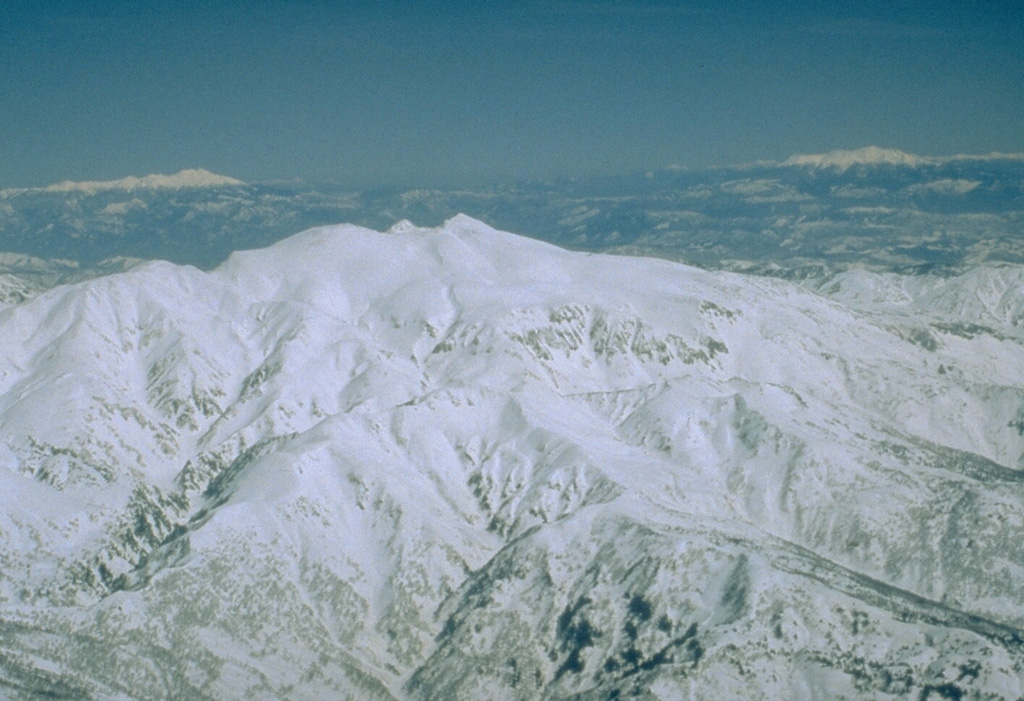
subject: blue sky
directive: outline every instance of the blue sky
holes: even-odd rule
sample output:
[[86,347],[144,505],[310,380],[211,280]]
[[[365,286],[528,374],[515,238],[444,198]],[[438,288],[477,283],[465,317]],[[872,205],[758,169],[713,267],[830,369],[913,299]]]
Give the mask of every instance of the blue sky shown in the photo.
[[358,186],[475,184],[494,180],[641,171],[670,164],[698,167],[783,158],[791,154],[878,145],[929,155],[1024,150],[1024,3],[1016,1],[900,2],[549,2],[326,2],[315,0],[168,2],[5,0],[0,9],[0,187],[41,185],[66,179],[105,179],[198,167],[244,179],[331,179]]

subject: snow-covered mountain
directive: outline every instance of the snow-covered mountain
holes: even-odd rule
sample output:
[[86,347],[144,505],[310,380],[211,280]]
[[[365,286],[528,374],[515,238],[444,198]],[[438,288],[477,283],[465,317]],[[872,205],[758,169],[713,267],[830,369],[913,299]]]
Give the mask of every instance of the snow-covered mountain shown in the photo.
[[916,167],[935,162],[934,160],[901,151],[897,149],[888,149],[872,146],[853,150],[837,150],[822,154],[804,154],[794,155],[782,162],[783,166],[805,166],[819,169],[830,168],[839,171],[844,171],[854,166],[875,166],[882,165]]
[[59,259],[42,259],[23,254],[0,253],[0,308],[25,301],[38,294],[57,285],[71,283],[129,269],[144,261],[128,258],[111,258],[92,266],[83,266],[76,261]]
[[853,271],[807,286],[647,259],[570,252],[459,216],[432,230],[404,223],[383,234],[350,225],[309,230],[264,250],[236,253],[211,273],[161,262],[45,291],[0,312],[0,690],[9,698],[581,698],[1019,698],[1024,690],[1024,302],[1021,268],[995,265],[955,278],[917,278]]
[[785,161],[703,170],[668,168],[630,176],[503,184],[467,189],[387,189],[356,191],[329,184],[247,183],[199,171],[97,183],[64,183],[46,188],[0,191],[0,251],[77,261],[85,269],[111,257],[155,259],[213,268],[235,250],[267,246],[305,228],[345,221],[383,230],[401,218],[435,226],[463,211],[492,225],[577,250],[657,256],[709,268],[752,272],[796,279],[860,267],[880,272],[958,274],[982,262],[1024,263],[1024,157],[1011,155],[924,157],[892,149],[870,148],[793,157]]
[[947,165],[952,163],[979,162],[997,163],[1001,161],[1012,162],[1024,162],[1024,153],[1002,153],[996,152],[984,155],[962,154],[940,157],[919,156],[895,149],[871,146],[852,150],[836,150],[821,154],[802,154],[791,156],[779,165],[807,167],[815,169],[833,169],[841,172],[856,166],[886,166],[916,168]]
[[230,177],[216,174],[203,169],[187,169],[171,175],[153,174],[141,177],[132,176],[110,181],[64,181],[41,188],[33,188],[11,189],[0,191],[0,197],[8,198],[25,193],[69,193],[94,195],[101,191],[120,191],[129,193],[139,189],[155,190],[162,189],[175,190],[193,188],[226,187],[245,186],[244,182]]

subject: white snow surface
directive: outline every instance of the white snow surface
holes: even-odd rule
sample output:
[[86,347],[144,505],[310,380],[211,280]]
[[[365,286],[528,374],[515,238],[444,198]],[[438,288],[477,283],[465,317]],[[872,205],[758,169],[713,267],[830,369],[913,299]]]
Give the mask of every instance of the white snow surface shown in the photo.
[[984,155],[959,154],[950,156],[931,157],[912,154],[896,149],[869,146],[851,150],[836,150],[821,154],[799,154],[791,156],[779,164],[785,166],[802,166],[817,169],[832,169],[842,172],[854,166],[865,165],[869,166],[886,165],[917,167],[929,164],[938,164],[955,161],[1014,160],[1024,160],[1024,153],[1003,153],[995,152]]
[[23,188],[0,191],[1,195],[36,190],[41,192],[95,194],[100,191],[117,190],[131,191],[141,189],[173,189],[236,186],[246,185],[244,182],[230,177],[216,174],[203,169],[186,169],[174,174],[152,174],[140,177],[132,176],[110,181],[65,181],[40,188]]
[[930,161],[925,158],[894,149],[881,148],[876,146],[870,146],[853,150],[836,150],[821,154],[793,155],[781,164],[792,166],[808,166],[821,169],[830,168],[842,171],[856,165],[876,165],[883,164],[913,166],[917,166]]
[[383,233],[346,225],[309,230],[261,251],[238,252],[212,273],[155,262],[119,274],[52,289],[0,312],[0,696],[23,698],[651,698],[1018,698],[1024,691],[1024,282],[1021,267],[987,267],[953,280],[846,273],[811,289],[776,280],[710,272],[660,260],[573,253],[459,216],[433,230],[402,223]]

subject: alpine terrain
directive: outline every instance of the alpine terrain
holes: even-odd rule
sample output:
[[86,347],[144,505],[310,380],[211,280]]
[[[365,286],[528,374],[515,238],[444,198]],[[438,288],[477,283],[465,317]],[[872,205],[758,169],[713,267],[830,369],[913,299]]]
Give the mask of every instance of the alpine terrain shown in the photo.
[[[78,276],[110,269],[128,259],[161,259],[211,270],[235,250],[265,247],[304,229],[345,221],[381,230],[404,218],[434,227],[463,212],[492,225],[579,251],[658,256],[702,267],[798,279],[854,268],[880,272],[957,274],[978,265],[997,262],[1024,263],[1024,153],[928,157],[869,146],[858,150],[794,156],[782,161],[693,170],[675,166],[629,175],[502,183],[468,189],[400,189],[350,190],[334,182],[248,183],[198,169],[102,182],[63,182],[45,187],[0,189],[0,241],[5,252],[78,263]],[[0,258],[0,274],[20,271]],[[23,270],[34,279],[39,278],[39,265]]]
[[568,251],[457,216],[433,229],[401,223],[384,233],[349,225],[311,229],[261,250],[235,253],[211,272],[157,261],[47,289],[10,278],[0,311],[0,694],[10,699],[728,699],[733,698],[1016,699],[1024,692],[1024,266],[993,262],[947,278],[850,269],[800,284],[659,260]]

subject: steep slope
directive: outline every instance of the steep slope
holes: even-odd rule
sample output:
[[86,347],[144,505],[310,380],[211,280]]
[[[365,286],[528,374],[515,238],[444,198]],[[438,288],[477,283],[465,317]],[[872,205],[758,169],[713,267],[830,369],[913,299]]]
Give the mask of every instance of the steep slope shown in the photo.
[[[572,253],[458,217],[435,230],[401,224],[385,234],[349,226],[309,230],[264,250],[235,254],[212,274],[161,263],[49,291],[0,311],[0,481],[6,498],[0,521],[0,686],[8,696],[255,698],[875,697],[1015,698],[1024,693],[1024,471],[1024,350],[1014,314],[989,320],[999,335],[943,331],[923,311],[842,301],[783,282],[700,270],[662,261]],[[922,306],[969,309],[978,285],[957,306],[953,284],[916,297]]]

